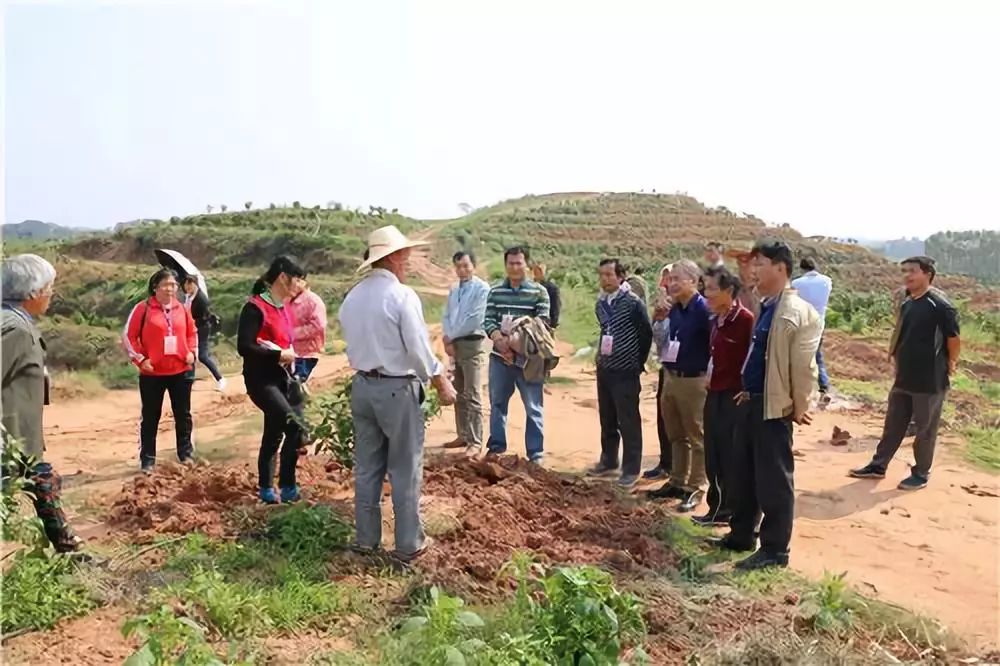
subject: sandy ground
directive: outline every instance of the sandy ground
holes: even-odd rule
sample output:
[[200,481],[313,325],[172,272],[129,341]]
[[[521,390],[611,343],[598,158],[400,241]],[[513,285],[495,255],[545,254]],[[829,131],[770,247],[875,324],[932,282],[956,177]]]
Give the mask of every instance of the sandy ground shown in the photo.
[[[867,462],[882,426],[878,415],[855,411],[820,413],[812,426],[796,429],[797,471],[797,517],[792,548],[792,566],[813,578],[827,571],[848,572],[848,579],[865,594],[897,603],[937,619],[980,648],[1000,645],[998,573],[1000,498],[973,494],[962,487],[983,489],[997,495],[998,478],[973,469],[961,461],[945,439],[929,488],[909,495],[895,490],[895,484],[906,474],[911,452],[903,449],[883,482],[848,479],[847,469]],[[46,413],[47,457],[64,476],[67,498],[82,536],[96,536],[104,531],[100,520],[123,481],[137,472],[137,427],[139,407],[138,392],[113,392],[99,399],[53,405]],[[545,399],[547,466],[562,470],[581,470],[597,458],[599,430],[593,376],[582,365],[564,362],[555,374],[562,379],[549,385]],[[210,459],[255,457],[259,417],[244,396],[240,377],[232,377],[226,395],[220,395],[204,380],[196,384],[194,404],[199,452]],[[654,390],[655,376],[648,375],[642,405],[647,466],[655,462],[656,443]],[[430,452],[453,437],[453,415],[449,408],[428,428],[427,445]],[[512,402],[509,427],[510,453],[523,453],[524,414],[516,396]],[[324,358],[316,371],[317,386],[346,371],[344,356]],[[160,439],[161,456],[172,456],[173,445],[170,418],[164,418]],[[828,440],[835,424],[854,435],[848,446],[833,446]]]

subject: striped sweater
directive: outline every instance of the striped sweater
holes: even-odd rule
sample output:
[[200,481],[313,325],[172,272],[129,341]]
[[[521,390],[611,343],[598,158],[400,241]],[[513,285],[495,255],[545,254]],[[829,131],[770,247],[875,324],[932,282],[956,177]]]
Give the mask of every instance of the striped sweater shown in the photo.
[[493,286],[488,294],[483,328],[488,338],[494,332],[500,330],[503,317],[508,314],[515,320],[523,316],[534,317],[541,317],[549,322],[550,310],[549,298],[546,289],[537,283],[529,280],[523,281],[517,289],[513,288],[507,278]]
[[601,328],[601,336],[612,335],[612,348],[610,354],[602,354],[598,351],[597,364],[598,370],[641,373],[644,369],[652,342],[652,328],[648,313],[642,300],[630,291],[619,291],[610,304],[604,299],[599,299],[595,307],[595,313]]

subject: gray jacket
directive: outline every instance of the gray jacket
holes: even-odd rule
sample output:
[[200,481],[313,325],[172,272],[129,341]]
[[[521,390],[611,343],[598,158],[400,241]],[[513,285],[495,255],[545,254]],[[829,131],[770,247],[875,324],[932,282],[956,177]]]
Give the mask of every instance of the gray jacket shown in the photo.
[[2,341],[2,405],[0,415],[4,428],[20,441],[25,454],[40,460],[44,449],[43,432],[43,407],[47,402],[47,378],[45,368],[45,345],[40,332],[27,314],[4,306],[2,313],[2,324],[0,330]]

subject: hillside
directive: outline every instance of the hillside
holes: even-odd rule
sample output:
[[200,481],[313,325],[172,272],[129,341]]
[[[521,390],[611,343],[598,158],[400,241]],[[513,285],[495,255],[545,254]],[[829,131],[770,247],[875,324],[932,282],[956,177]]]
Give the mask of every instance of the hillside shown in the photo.
[[1000,281],[1000,232],[996,231],[983,230],[962,232],[940,232],[929,237],[926,242],[926,253],[937,260],[939,268],[943,272],[967,275],[994,282]]
[[42,241],[46,240],[70,238],[88,232],[88,230],[66,227],[57,224],[36,220],[25,220],[19,223],[4,224],[0,229],[0,235],[8,241],[12,239]]

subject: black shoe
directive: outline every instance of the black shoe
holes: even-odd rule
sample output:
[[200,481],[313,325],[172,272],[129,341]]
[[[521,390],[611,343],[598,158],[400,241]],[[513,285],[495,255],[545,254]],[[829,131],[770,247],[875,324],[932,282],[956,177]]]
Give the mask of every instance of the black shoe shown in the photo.
[[695,490],[687,495],[682,502],[677,508],[677,511],[683,513],[687,513],[692,511],[699,506],[704,496],[704,492],[700,490]]
[[715,511],[710,510],[704,515],[698,516],[694,516],[690,519],[696,524],[706,527],[723,527],[728,526],[731,518],[731,514],[720,510]]
[[150,475],[154,473],[155,463],[151,462],[149,463],[143,463],[140,468],[140,472],[146,475]]
[[708,543],[720,549],[736,552],[749,552],[755,550],[755,543],[745,544],[736,541],[729,535],[722,537],[709,537],[707,540]]
[[762,550],[758,550],[749,557],[736,563],[735,568],[741,571],[752,571],[775,567],[780,568],[788,567],[789,558],[787,553],[768,553]]
[[618,466],[616,465],[612,466],[603,462],[598,462],[597,464],[587,469],[586,474],[589,477],[598,478],[617,475],[618,471]]
[[643,473],[642,478],[647,481],[665,479],[669,474],[669,470],[659,465]]
[[878,467],[870,462],[868,465],[858,469],[850,470],[849,475],[850,477],[862,479],[881,479],[885,478],[885,469]]
[[926,487],[927,483],[927,479],[911,472],[911,475],[898,484],[897,489],[908,491],[918,490]]
[[659,488],[647,492],[647,497],[651,499],[686,499],[688,496],[688,492],[678,486],[672,485],[669,482],[664,484]]

